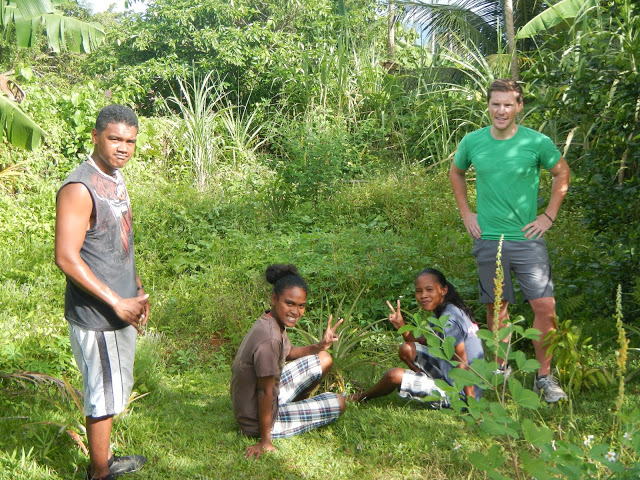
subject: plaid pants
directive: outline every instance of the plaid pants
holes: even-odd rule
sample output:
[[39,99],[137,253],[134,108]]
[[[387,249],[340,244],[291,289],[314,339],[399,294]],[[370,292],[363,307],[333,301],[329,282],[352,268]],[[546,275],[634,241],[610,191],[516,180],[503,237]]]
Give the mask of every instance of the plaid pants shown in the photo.
[[299,358],[285,365],[281,375],[280,386],[280,393],[278,397],[278,414],[271,431],[271,438],[284,438],[311,430],[335,421],[340,416],[340,404],[337,393],[325,393],[297,402],[291,401],[322,377],[322,370],[318,354],[304,357]]

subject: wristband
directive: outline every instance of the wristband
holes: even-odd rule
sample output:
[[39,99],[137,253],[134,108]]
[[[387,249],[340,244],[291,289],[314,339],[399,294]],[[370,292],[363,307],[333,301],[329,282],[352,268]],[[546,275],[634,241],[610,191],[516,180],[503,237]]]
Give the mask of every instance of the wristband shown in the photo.
[[141,283],[141,285],[137,287],[137,291],[139,291],[145,288],[144,287]]
[[555,222],[554,221],[546,212],[545,212],[542,213],[552,222],[552,224],[553,226]]

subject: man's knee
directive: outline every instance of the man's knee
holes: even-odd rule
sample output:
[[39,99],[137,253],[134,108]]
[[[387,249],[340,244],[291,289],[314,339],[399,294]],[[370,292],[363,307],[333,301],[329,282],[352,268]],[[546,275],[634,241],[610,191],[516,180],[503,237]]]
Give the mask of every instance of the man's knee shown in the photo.
[[[505,321],[508,317],[508,311],[509,301],[503,300],[500,306],[500,309],[498,314],[498,318],[500,322]],[[489,326],[493,326],[495,311],[495,307],[493,303],[486,304],[487,312],[487,322]]]
[[556,322],[555,317],[556,313],[555,308],[555,297],[544,297],[533,300],[530,300],[529,302],[534,313],[534,327],[544,332],[554,328]]
[[318,354],[323,374],[324,375],[331,370],[333,364],[333,360],[331,356],[328,352],[324,351],[322,351]]
[[556,302],[555,301],[555,297],[544,297],[532,300],[528,300],[535,314],[541,314],[554,315]]

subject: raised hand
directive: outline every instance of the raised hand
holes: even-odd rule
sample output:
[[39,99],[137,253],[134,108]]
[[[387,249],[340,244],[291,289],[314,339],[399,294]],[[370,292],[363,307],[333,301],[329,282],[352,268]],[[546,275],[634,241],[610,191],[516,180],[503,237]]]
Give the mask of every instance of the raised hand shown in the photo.
[[331,314],[328,320],[327,327],[325,331],[322,339],[318,344],[321,350],[328,350],[334,342],[338,340],[337,330],[339,326],[343,323],[344,319],[340,318],[333,327],[331,325],[333,317]]
[[388,301],[386,302],[392,313],[389,314],[388,318],[391,324],[397,329],[398,329],[405,325],[405,323],[402,316],[400,302],[400,298],[397,301],[397,309],[394,309],[393,305]]

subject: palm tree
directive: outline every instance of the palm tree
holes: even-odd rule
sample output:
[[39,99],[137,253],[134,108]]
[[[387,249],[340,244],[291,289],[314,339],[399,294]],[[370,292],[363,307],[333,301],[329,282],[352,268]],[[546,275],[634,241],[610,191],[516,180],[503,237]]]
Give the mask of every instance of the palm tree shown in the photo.
[[[104,41],[105,33],[101,25],[81,21],[75,18],[64,16],[56,7],[67,4],[70,0],[0,0],[0,32],[12,32],[18,47],[33,47],[44,27],[48,46],[57,53],[63,50],[80,53],[89,53]],[[13,145],[32,150],[40,144],[45,132],[8,97],[0,92],[0,141],[4,136]]]
[[[404,21],[414,23],[434,45],[444,45],[451,51],[463,53],[468,51],[469,42],[473,43],[481,54],[488,56],[499,52],[504,33],[511,64],[511,75],[515,80],[519,77],[516,42],[520,42],[521,48],[527,49],[534,44],[529,44],[531,37],[553,26],[578,16],[598,0],[564,0],[549,2],[538,0],[394,0],[398,7],[402,7],[402,15],[396,16]],[[515,30],[520,30],[517,36]]]

